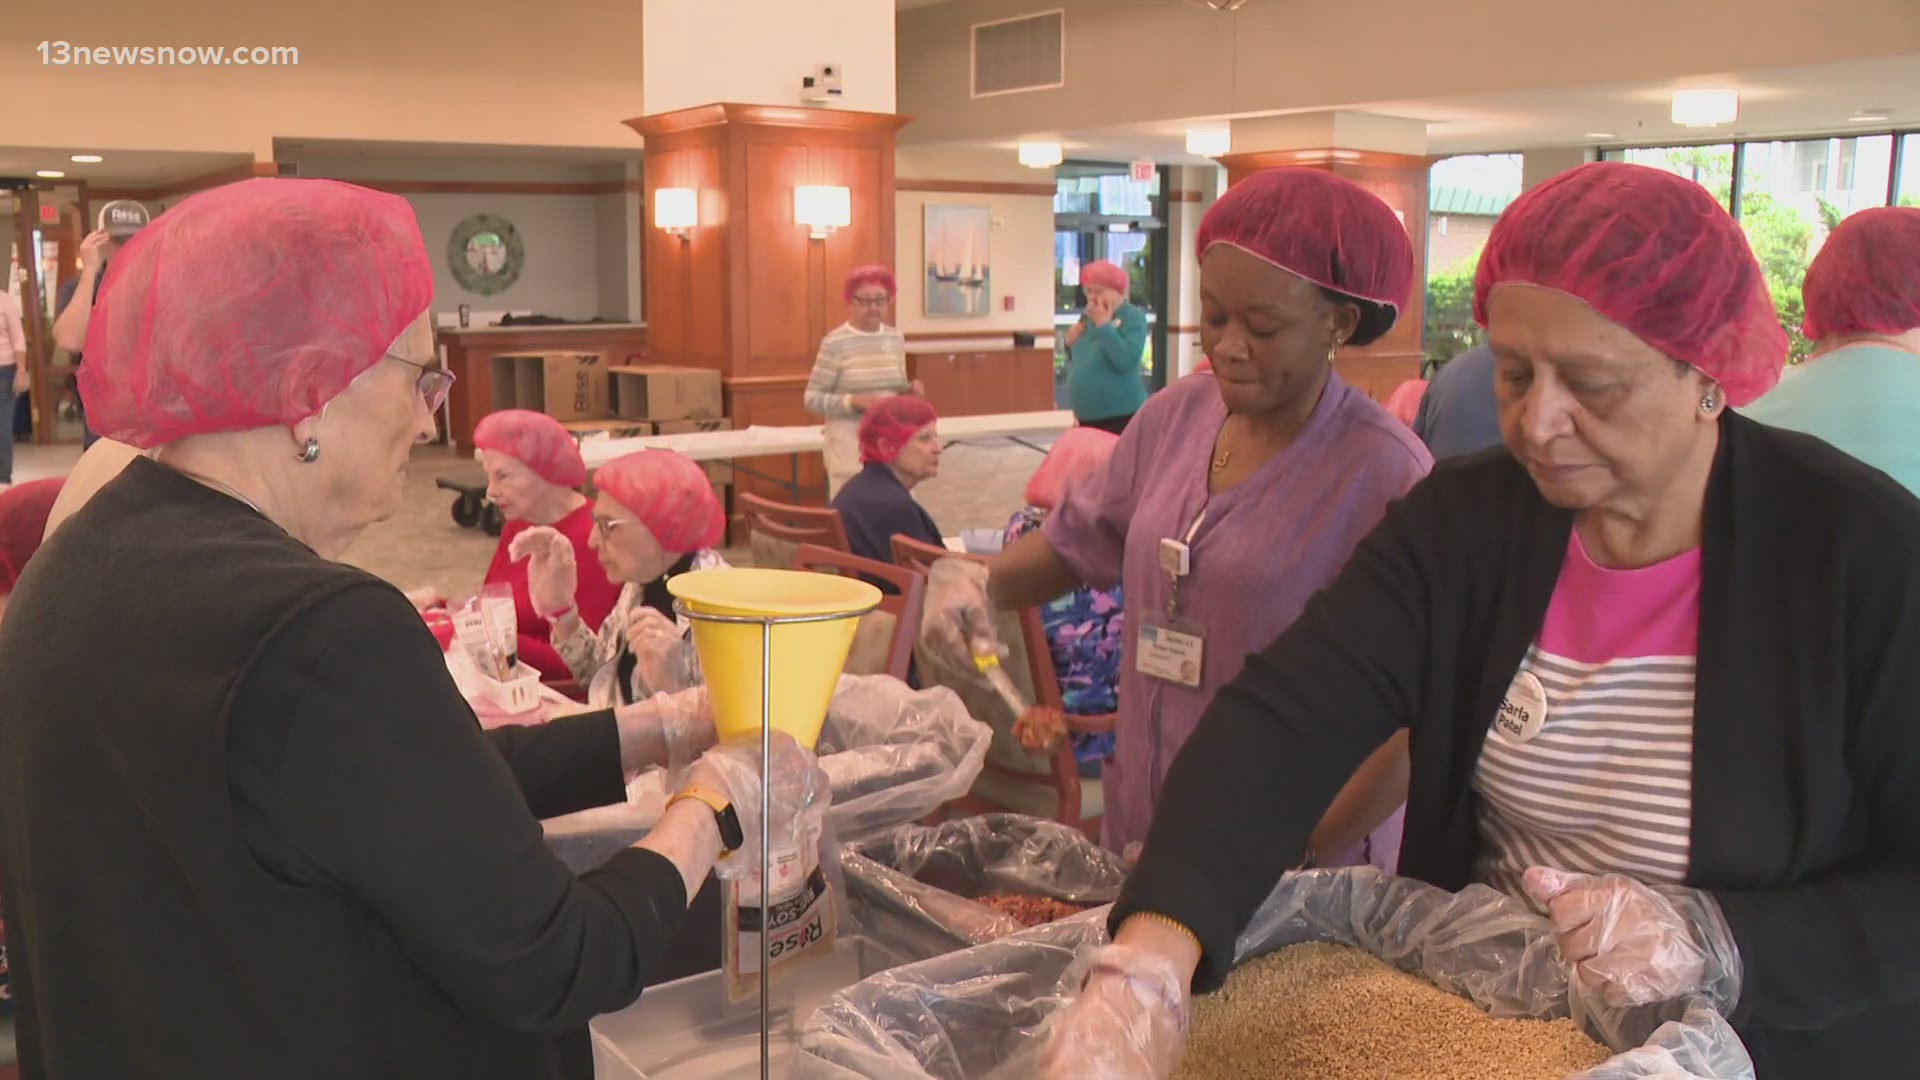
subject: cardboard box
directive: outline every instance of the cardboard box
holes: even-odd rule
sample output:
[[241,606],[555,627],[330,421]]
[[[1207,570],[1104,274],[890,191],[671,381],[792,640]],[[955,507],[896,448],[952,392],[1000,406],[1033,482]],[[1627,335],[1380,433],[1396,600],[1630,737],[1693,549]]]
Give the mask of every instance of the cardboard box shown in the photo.
[[503,354],[492,357],[493,409],[519,408],[542,412],[561,421],[601,418],[610,414],[606,358],[600,353],[550,352],[529,354]]
[[562,426],[577,440],[603,435],[610,438],[625,438],[651,435],[655,433],[655,424],[650,421],[613,418],[562,421]]
[[[665,435],[732,430],[731,421],[725,418],[658,421],[652,424],[655,434]],[[697,462],[717,489],[730,484],[734,481],[734,468],[729,460],[721,459]]]
[[650,365],[646,366],[617,366],[609,369],[612,383],[611,404],[613,414],[625,418],[661,421],[720,418],[723,414],[721,379],[718,371],[704,368]]

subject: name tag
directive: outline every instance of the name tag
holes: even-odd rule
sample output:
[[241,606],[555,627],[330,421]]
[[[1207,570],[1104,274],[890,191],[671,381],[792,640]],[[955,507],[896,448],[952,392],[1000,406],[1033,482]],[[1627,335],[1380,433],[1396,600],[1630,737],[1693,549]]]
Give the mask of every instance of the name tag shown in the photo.
[[1544,725],[1548,712],[1546,695],[1541,681],[1531,672],[1521,671],[1515,677],[1497,710],[1493,722],[1493,734],[1507,741],[1524,743],[1536,736]]
[[1204,656],[1204,639],[1199,627],[1173,619],[1150,620],[1143,620],[1136,648],[1136,667],[1142,674],[1192,688],[1201,686]]

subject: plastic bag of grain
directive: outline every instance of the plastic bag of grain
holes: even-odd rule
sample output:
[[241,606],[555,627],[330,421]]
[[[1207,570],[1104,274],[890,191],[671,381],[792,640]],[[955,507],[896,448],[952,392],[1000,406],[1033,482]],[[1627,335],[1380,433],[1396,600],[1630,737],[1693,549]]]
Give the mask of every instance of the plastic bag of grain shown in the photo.
[[[1103,908],[966,950],[883,972],[837,994],[805,1023],[795,1075],[804,1078],[866,1077],[870,1080],[995,1080],[1033,1074],[1030,1060],[1046,1019],[1068,1001],[1079,982],[1075,956],[1106,940]],[[1241,961],[1299,942],[1318,941],[1354,946],[1473,1001],[1493,1015],[1555,1018],[1569,1015],[1565,966],[1547,922],[1520,902],[1481,885],[1451,893],[1366,866],[1286,875],[1236,945]],[[1634,1009],[1597,1011],[1587,1030],[1616,1055],[1569,1080],[1753,1080],[1752,1061],[1727,1021],[1697,995]]]
[[926,826],[908,823],[846,844],[839,859],[846,880],[849,928],[911,960],[925,959],[1007,936],[1025,927],[1012,911],[1026,909],[1034,919],[1108,903],[1116,898],[1126,875],[1122,860],[1080,831],[1057,822],[1018,814],[992,813]]

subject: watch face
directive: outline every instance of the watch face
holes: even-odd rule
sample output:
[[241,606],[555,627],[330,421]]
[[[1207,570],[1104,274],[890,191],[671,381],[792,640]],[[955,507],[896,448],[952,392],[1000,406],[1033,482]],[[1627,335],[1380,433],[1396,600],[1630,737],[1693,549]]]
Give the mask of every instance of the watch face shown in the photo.
[[475,214],[460,222],[450,234],[447,255],[449,271],[464,290],[484,296],[496,295],[511,287],[521,275],[525,255],[523,242],[515,226],[505,219],[491,214]]

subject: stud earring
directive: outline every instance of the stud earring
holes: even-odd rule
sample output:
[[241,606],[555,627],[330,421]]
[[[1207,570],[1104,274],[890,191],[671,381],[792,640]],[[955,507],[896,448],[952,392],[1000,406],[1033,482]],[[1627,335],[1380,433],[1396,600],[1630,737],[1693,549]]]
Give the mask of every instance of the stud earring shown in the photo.
[[1702,397],[1700,403],[1701,411],[1711,413],[1717,405],[1717,397],[1710,391]]
[[320,449],[317,438],[310,437],[305,443],[302,451],[296,458],[303,463],[311,463],[319,459]]

